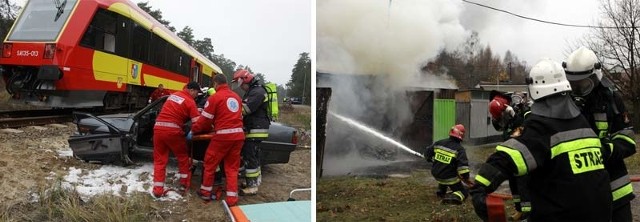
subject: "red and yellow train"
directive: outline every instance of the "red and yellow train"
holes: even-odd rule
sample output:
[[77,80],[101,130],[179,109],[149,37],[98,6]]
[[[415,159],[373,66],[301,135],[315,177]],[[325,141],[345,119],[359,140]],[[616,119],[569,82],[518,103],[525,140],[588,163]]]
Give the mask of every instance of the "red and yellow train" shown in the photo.
[[214,73],[221,73],[221,69],[202,55],[133,3],[127,0],[30,0],[24,7],[2,45],[0,63],[7,91],[11,94],[13,100],[51,107],[101,107],[105,108],[144,107],[151,91],[160,84],[171,90],[180,90],[188,81],[198,81],[204,86],[208,86]]

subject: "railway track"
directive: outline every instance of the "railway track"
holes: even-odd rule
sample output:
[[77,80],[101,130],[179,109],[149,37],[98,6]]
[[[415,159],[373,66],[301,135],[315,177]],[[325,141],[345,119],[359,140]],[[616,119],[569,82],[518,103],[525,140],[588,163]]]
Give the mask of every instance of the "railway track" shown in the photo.
[[30,117],[10,118],[0,118],[0,128],[18,128],[28,126],[46,125],[47,124],[58,123],[71,122],[73,119],[71,114],[67,115],[63,115],[45,116]]
[[37,109],[35,110],[18,110],[6,111],[0,112],[0,128],[18,128],[28,126],[46,125],[47,124],[69,122],[73,120],[72,115],[72,109]]
[[18,110],[4,111],[0,111],[0,119],[11,118],[35,117],[49,116],[64,115],[70,115],[73,111],[73,109],[35,109],[31,110]]
[[73,111],[80,111],[92,113],[98,115],[110,113],[115,113],[119,112],[116,110],[108,112],[99,112],[92,109],[39,109],[37,110],[25,110],[3,111],[0,112],[0,128],[18,128],[28,126],[34,126],[50,124],[55,123],[62,123],[74,121],[72,115]]

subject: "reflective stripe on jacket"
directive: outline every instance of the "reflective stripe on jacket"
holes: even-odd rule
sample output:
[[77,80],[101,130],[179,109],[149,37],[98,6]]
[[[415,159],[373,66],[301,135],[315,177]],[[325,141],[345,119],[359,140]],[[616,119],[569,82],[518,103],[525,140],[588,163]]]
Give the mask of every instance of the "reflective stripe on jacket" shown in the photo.
[[525,121],[523,133],[520,137],[513,138],[499,145],[495,153],[488,158],[486,164],[481,167],[475,179],[478,184],[486,187],[487,192],[493,192],[505,179],[527,174],[531,177],[528,186],[531,194],[531,205],[532,211],[530,217],[532,221],[609,221],[611,214],[611,205],[612,195],[610,189],[608,174],[604,168],[604,161],[601,149],[600,140],[590,127],[586,119],[581,115],[572,119],[552,119],[530,113]]

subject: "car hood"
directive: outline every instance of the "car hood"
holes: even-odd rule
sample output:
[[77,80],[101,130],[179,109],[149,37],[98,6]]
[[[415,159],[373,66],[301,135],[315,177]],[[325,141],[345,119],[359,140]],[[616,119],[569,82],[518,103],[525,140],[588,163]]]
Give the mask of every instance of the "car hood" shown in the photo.
[[[97,117],[114,126],[123,132],[129,132],[134,122],[132,113],[123,113],[121,114],[117,114],[101,115]],[[98,121],[94,119],[90,118],[86,118],[81,121],[83,125],[100,125],[100,129],[98,131],[108,132],[108,129],[102,124]]]
[[[127,133],[131,130],[132,126],[134,123],[134,113],[123,113],[121,114],[117,114],[101,115],[97,117],[112,125],[122,132]],[[271,126],[278,126],[276,127],[270,127],[269,132],[269,137],[275,141],[283,140],[281,139],[273,139],[275,138],[288,138],[291,132],[291,131],[295,131],[295,128],[288,126],[278,122],[271,122]],[[109,131],[105,125],[101,123],[97,120],[92,118],[86,118],[81,120],[81,125],[88,125],[99,126],[95,131],[105,132]]]

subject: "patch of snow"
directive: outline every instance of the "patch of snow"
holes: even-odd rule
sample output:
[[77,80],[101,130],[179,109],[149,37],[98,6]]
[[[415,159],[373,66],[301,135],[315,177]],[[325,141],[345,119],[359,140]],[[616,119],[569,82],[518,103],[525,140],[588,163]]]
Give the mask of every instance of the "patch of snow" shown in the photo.
[[[165,196],[158,198],[153,197],[157,200],[155,201],[174,201],[178,200],[183,199],[182,195],[181,195],[175,191],[168,191]],[[153,196],[152,192],[152,188],[151,187],[148,191],[149,194]],[[170,214],[171,214],[170,210],[169,213]]]
[[[69,168],[68,175],[64,177],[64,181],[62,182],[63,188],[70,189],[75,189],[84,199],[88,199],[93,196],[101,194],[111,194],[119,196],[122,194],[129,195],[135,192],[144,192],[151,193],[152,185],[153,163],[145,163],[144,165],[133,168],[106,165],[94,170],[84,170],[73,167]],[[159,198],[160,201],[173,200],[181,199],[183,197],[174,192],[169,192],[166,197]],[[176,170],[168,167],[167,171]]]
[[60,157],[73,157],[73,150],[69,149],[67,150],[57,150],[59,158]]
[[33,192],[30,192],[29,201],[31,203],[35,203],[39,202],[40,197],[37,193]]

